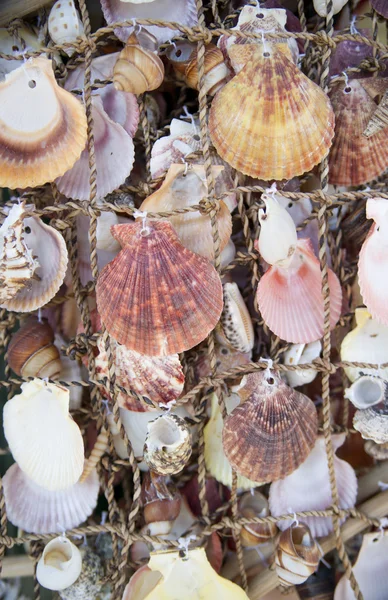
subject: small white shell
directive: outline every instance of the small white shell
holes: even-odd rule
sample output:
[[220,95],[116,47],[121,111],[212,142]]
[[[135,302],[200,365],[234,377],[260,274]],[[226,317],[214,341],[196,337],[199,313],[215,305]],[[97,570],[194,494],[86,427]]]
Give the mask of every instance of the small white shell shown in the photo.
[[48,22],[48,29],[50,37],[54,43],[59,44],[71,42],[75,41],[77,37],[83,33],[83,27],[74,4],[73,0],[57,0],[50,11]]
[[[327,0],[313,0],[314,9],[319,15],[319,16],[323,17],[327,16],[327,8],[328,4]],[[345,5],[349,0],[333,0],[333,13],[334,15],[340,12]]]
[[247,353],[253,349],[254,341],[254,333],[252,321],[244,300],[236,283],[225,283],[223,287],[224,305],[223,311],[221,317],[221,323],[224,334],[231,346],[240,352]]
[[[319,357],[322,348],[321,343],[318,339],[317,341],[306,344],[293,344],[284,354],[284,365],[295,365],[311,363],[314,360]],[[287,371],[286,376],[289,386],[296,387],[312,382],[316,377],[319,371],[312,369],[301,370],[299,371]]]
[[74,583],[80,575],[82,567],[82,559],[81,554],[77,547],[64,536],[61,536],[50,541],[45,547],[42,556],[37,565],[37,569],[36,574],[38,582],[44,587],[50,590],[56,591],[64,589],[68,587]]
[[167,413],[158,417],[154,420],[148,423],[148,430],[144,446],[144,458],[150,469],[164,475],[168,475],[179,473],[184,467],[190,458],[192,450],[191,437],[189,428],[184,419],[174,414]]
[[262,199],[265,203],[267,210],[259,209],[259,219],[261,227],[258,243],[258,248],[261,255],[268,264],[286,267],[290,264],[294,253],[297,241],[297,234],[295,225],[293,220],[285,208],[281,206],[274,195],[263,194]]
[[364,375],[358,379],[348,388],[346,390],[344,395],[351,401],[356,408],[361,409],[366,409],[384,401],[385,396],[387,389],[387,382],[380,378],[368,375]]

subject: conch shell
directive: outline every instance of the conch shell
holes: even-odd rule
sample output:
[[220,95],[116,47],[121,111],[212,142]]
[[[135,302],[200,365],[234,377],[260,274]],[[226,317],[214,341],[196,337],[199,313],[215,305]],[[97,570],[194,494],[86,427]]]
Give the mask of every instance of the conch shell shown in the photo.
[[168,475],[179,473],[184,467],[188,461],[191,455],[192,449],[191,437],[189,428],[184,419],[175,414],[164,414],[148,424],[148,431],[144,447],[144,458],[150,469],[162,475]]
[[141,46],[135,34],[132,34],[127,41],[125,47],[120,53],[113,71],[113,82],[116,90],[133,93],[137,95],[157,89],[162,84],[164,77],[164,67],[163,63],[156,53]]
[[295,585],[303,583],[317,569],[321,555],[318,547],[310,532],[309,528],[305,525],[294,525],[282,532],[279,539],[275,557],[276,571],[282,585],[287,586]]
[[74,583],[80,575],[82,568],[82,559],[81,554],[77,547],[73,544],[66,537],[62,536],[52,540],[46,544],[42,556],[37,565],[37,569],[36,574],[38,582],[45,588],[55,591],[65,589]]

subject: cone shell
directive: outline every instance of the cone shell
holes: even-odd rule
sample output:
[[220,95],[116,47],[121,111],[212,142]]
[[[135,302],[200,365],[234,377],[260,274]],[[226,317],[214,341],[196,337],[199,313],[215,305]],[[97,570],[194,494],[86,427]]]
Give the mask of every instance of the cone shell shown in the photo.
[[353,427],[362,434],[361,435],[364,439],[371,440],[379,444],[384,444],[388,442],[388,409],[380,405],[362,410],[357,410],[353,419]]
[[45,547],[42,556],[38,562],[36,574],[38,583],[47,589],[55,591],[65,589],[74,583],[80,575],[82,568],[82,558],[79,549],[65,537],[61,536],[50,541]]
[[162,83],[164,78],[164,65],[159,57],[151,51],[144,48],[140,45],[135,35],[133,33],[128,40],[125,47],[120,53],[113,72],[113,81],[115,88],[119,91],[129,92],[137,95],[149,91],[157,89]]
[[[185,379],[180,361],[177,354],[164,357],[151,357],[140,354],[134,350],[130,350],[111,339],[111,349],[115,366],[116,384],[126,390],[117,394],[117,401],[121,407],[134,411],[144,411],[151,410],[154,403],[167,404],[177,399],[182,393]],[[100,337],[97,342],[99,354],[96,358],[96,372],[99,379],[108,375],[107,366],[108,362],[102,338]],[[131,396],[130,391],[136,392],[137,398]]]
[[79,157],[85,145],[87,137],[85,112],[81,103],[72,95],[58,86],[55,79],[50,60],[43,58],[35,58],[30,60],[7,75],[5,81],[0,83],[0,122],[1,126],[0,149],[0,187],[14,188],[35,187],[50,182],[67,171]]
[[306,525],[301,525],[297,526],[292,526],[288,529],[282,532],[279,539],[275,557],[276,571],[281,584],[285,586],[297,585],[304,582],[317,569],[321,555],[320,551],[309,529]]
[[120,343],[133,350],[151,356],[165,356],[181,352],[194,346],[204,339],[217,323],[222,311],[222,284],[215,270],[207,260],[189,251],[181,245],[170,223],[158,221],[147,221],[147,235],[142,234],[143,222],[114,226],[111,231],[124,248],[118,256],[101,271],[96,287],[98,311],[109,333]]
[[224,335],[232,347],[237,351],[245,353],[249,352],[253,349],[254,341],[254,333],[252,321],[246,305],[236,283],[227,283],[223,285],[224,299],[224,306],[221,318],[221,324]]
[[4,432],[12,454],[22,470],[38,485],[52,491],[62,490],[76,483],[82,473],[84,461],[84,447],[80,429],[69,414],[69,393],[67,389],[37,379],[21,385],[22,393],[15,396],[5,404],[3,412],[4,426]]
[[386,1],[387,0],[371,0],[371,4],[373,9],[380,15],[386,19],[388,18],[388,7]]
[[[240,517],[245,518],[267,517],[270,513],[269,512],[268,500],[259,492],[255,490],[253,493],[247,492],[240,497],[238,503],[238,513]],[[265,543],[276,535],[277,529],[275,523],[253,523],[248,525],[244,525],[241,529],[240,535],[243,547],[253,547],[261,543]]]
[[328,99],[321,89],[304,75],[299,70],[282,52],[272,48],[270,52],[257,51],[252,60],[217,94],[212,103],[209,120],[209,130],[212,141],[219,155],[234,168],[250,176],[266,180],[276,180],[289,179],[310,170],[326,156],[329,150],[334,133],[334,115]]
[[[297,242],[296,250],[291,263],[287,269],[280,267],[272,266],[261,279],[258,286],[257,297],[260,311],[265,322],[270,329],[283,340],[294,343],[309,343],[317,340],[323,336],[324,320],[324,304],[321,290],[322,282],[319,262],[314,253],[310,240],[301,240]],[[340,316],[342,307],[342,293],[339,280],[332,270],[328,268],[330,296],[330,327],[334,328]]]
[[223,433],[223,444],[225,453],[231,465],[238,473],[255,481],[268,482],[283,478],[294,471],[307,457],[314,445],[317,435],[317,416],[315,408],[310,399],[290,388],[275,374],[257,373],[255,375],[257,383],[255,391],[244,403],[236,407],[225,421]]
[[[161,212],[171,211],[181,208],[185,208],[197,204],[208,195],[205,167],[201,165],[192,165],[185,175],[185,165],[172,164],[169,169],[165,179],[161,187],[144,201],[140,207],[140,211]],[[210,215],[204,215],[196,211],[168,218],[183,245],[190,250],[210,260],[214,260],[214,245]],[[232,220],[230,212],[224,202],[220,200],[220,209],[216,216],[217,220],[220,243],[220,250],[223,251],[230,239],[232,231]],[[223,167],[215,166],[211,169],[215,180],[223,172]],[[197,235],[200,230],[201,235]]]
[[87,519],[96,507],[99,488],[99,480],[95,470],[84,483],[77,483],[63,491],[49,491],[37,485],[25,475],[17,464],[13,464],[7,471],[2,480],[7,511],[7,516],[11,523],[25,531],[38,534],[57,533],[77,527]]
[[376,80],[360,79],[351,81],[348,86],[338,84],[330,94],[330,99],[334,108],[335,118],[335,137],[329,157],[329,182],[334,185],[356,186],[366,183],[378,176],[385,170],[388,163],[388,130],[385,129],[368,138],[363,135],[369,121],[376,109],[376,104],[373,98],[377,93],[375,86],[379,86],[381,94],[387,89],[388,84],[387,80],[377,80],[377,83],[369,83]]
[[83,33],[82,23],[76,10],[73,0],[57,0],[51,10],[48,19],[48,29],[50,37],[55,44],[61,44],[75,41],[77,37]]
[[54,344],[54,333],[47,321],[40,321],[35,317],[30,317],[12,337],[8,349],[8,363],[11,368],[17,375],[25,377],[56,378],[61,371],[62,366],[58,349]]
[[148,431],[144,446],[144,459],[151,470],[162,475],[169,475],[179,473],[184,467],[190,458],[192,450],[192,444],[189,428],[184,419],[174,414],[169,413],[159,417],[148,424]]

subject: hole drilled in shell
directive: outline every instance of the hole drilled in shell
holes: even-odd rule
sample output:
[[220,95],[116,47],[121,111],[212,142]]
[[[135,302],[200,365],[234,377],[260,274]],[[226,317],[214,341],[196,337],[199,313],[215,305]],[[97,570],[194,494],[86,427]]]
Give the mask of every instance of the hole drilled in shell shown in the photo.
[[28,86],[32,89],[36,87],[36,82],[35,80],[31,80],[28,82]]
[[352,90],[353,89],[349,86],[346,86],[344,89],[344,93],[349,94]]

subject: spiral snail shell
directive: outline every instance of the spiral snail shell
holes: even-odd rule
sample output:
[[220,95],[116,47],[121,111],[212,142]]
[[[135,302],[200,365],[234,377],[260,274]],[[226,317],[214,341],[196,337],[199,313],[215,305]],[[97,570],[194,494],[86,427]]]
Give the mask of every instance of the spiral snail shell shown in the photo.
[[121,52],[114,67],[113,74],[113,82],[116,90],[138,94],[157,89],[163,81],[164,77],[164,66],[158,55],[148,49],[141,46],[135,34],[132,34],[129,38],[125,47]]

